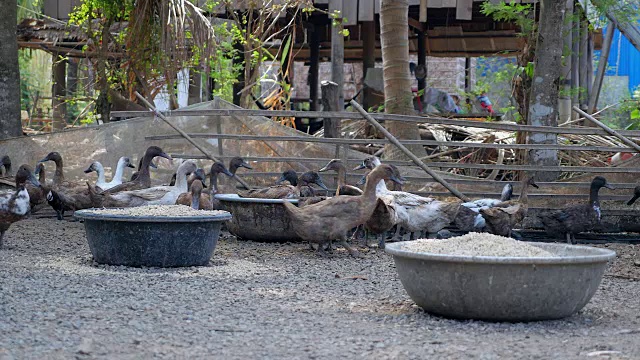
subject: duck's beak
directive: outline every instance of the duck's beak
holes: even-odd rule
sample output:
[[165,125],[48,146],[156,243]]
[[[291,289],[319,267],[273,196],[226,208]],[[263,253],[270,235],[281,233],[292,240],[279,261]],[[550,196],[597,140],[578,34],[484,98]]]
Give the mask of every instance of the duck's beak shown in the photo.
[[29,180],[34,186],[40,187],[41,185],[41,184],[38,180],[33,173],[30,173]]
[[327,191],[329,191],[329,190],[320,178],[317,178],[315,182],[318,186]]
[[354,171],[356,170],[360,170],[365,168],[367,167],[363,164],[365,163],[362,163],[353,169]]
[[627,205],[632,205],[640,196],[640,194],[637,194],[633,196],[627,203]]
[[537,189],[539,189],[539,186],[535,183],[531,183],[530,185]]
[[152,161],[149,163],[151,169],[152,168],[156,169],[158,168],[156,164]]
[[85,172],[83,173],[90,173],[94,170],[91,168],[91,166],[83,171]]
[[235,175],[231,173],[228,169],[224,168],[223,168],[222,172],[226,175],[230,177],[232,177]]
[[609,188],[607,189],[615,190],[616,188],[614,186],[607,182],[608,183],[605,183],[604,187]]
[[38,163],[41,163],[49,161],[49,158],[47,157],[44,158],[38,161]]
[[406,179],[401,176],[397,177],[396,176],[392,176],[388,179],[400,185],[403,185]]
[[366,182],[366,175],[362,177],[357,183],[357,185],[364,185]]
[[327,166],[326,166],[322,167],[322,168],[317,171],[319,172],[324,172],[328,170]]
[[286,179],[284,175],[280,175],[282,176],[277,180],[276,180],[275,184],[278,185],[284,182],[285,180],[286,182]]
[[156,156],[159,156],[167,159],[171,161],[172,162],[173,162],[173,158],[167,154],[163,152]]
[[240,165],[240,166],[251,170],[254,168],[250,166],[247,162],[243,161]]
[[129,163],[126,164],[126,167],[133,168],[135,168],[135,166],[129,162]]

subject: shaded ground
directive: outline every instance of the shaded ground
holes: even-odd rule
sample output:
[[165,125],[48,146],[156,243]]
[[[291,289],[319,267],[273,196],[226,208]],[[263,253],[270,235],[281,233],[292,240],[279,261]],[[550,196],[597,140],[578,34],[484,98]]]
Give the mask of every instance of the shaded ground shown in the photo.
[[445,320],[425,313],[413,304],[399,282],[391,256],[373,249],[362,259],[352,259],[340,248],[331,259],[318,258],[303,244],[266,244],[238,241],[227,235],[220,242],[210,266],[198,268],[168,269],[139,269],[96,265],[92,261],[81,224],[44,219],[31,219],[14,224],[5,236],[5,248],[0,251],[0,359],[62,358],[97,359],[184,358],[353,358],[544,359],[551,358],[574,359],[640,359],[640,281],[630,280],[640,278],[639,245],[611,245],[620,255],[608,271],[599,290],[583,311],[566,320],[519,324]]

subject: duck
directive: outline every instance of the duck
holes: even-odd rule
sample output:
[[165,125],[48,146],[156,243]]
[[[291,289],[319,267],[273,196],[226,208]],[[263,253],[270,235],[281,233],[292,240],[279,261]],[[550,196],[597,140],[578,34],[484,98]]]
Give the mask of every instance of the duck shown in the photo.
[[117,163],[116,170],[110,182],[106,182],[104,168],[100,162],[96,161],[92,162],[88,168],[84,170],[84,173],[90,173],[96,171],[98,178],[95,184],[97,186],[103,190],[107,190],[112,188],[115,186],[122,184],[122,179],[125,167],[135,168],[128,157],[120,157]]
[[[248,164],[242,157],[234,157],[230,160],[228,169],[231,174],[232,174],[232,178],[236,177],[236,173],[239,168],[245,168],[253,171],[253,167]],[[232,186],[234,190],[235,190],[235,186]]]
[[149,167],[151,166],[152,160],[156,157],[162,157],[172,161],[173,159],[158,146],[150,146],[146,151],[141,162],[137,177],[133,180],[115,186],[109,189],[101,191],[104,194],[112,194],[123,191],[130,191],[150,188],[151,182]]
[[471,210],[476,214],[473,218],[473,225],[469,226],[465,229],[461,229],[464,231],[482,231],[486,226],[486,222],[484,218],[480,213],[480,209],[484,209],[492,207],[502,202],[511,200],[513,192],[513,186],[509,183],[504,185],[502,190],[500,199],[484,198],[486,199],[478,199],[471,201],[462,203],[462,206]]
[[35,213],[43,208],[47,203],[46,199],[46,195],[50,189],[50,186],[47,185],[45,167],[43,163],[38,163],[36,167],[33,175],[38,177],[39,185],[34,184],[28,180],[25,186],[29,194],[30,200],[31,214]]
[[177,205],[186,205],[198,210],[212,210],[211,198],[209,193],[203,192],[205,179],[205,174],[203,169],[199,168],[193,173],[195,175],[189,188],[189,191],[179,195],[175,203]]
[[[138,178],[139,174],[139,172],[142,166],[142,162],[143,158],[140,158],[136,171],[132,173],[131,178],[130,176],[130,181],[134,181]],[[152,160],[149,164],[150,168],[152,168],[157,169],[157,166]]]
[[5,177],[11,177],[11,171],[12,163],[10,158],[8,155],[4,155],[0,160],[0,175],[1,175]]
[[512,229],[526,217],[528,212],[528,195],[529,187],[539,188],[535,182],[532,174],[525,173],[521,181],[521,192],[518,200],[512,200],[501,202],[490,207],[483,207],[478,210],[485,221],[487,231],[493,234],[508,237],[512,237]]
[[65,180],[63,166],[63,161],[62,157],[59,153],[54,151],[49,153],[46,157],[40,160],[39,163],[43,163],[49,161],[53,161],[55,164],[55,170],[53,178],[53,186],[71,185],[69,183],[65,183]]
[[338,177],[337,183],[336,196],[341,195],[349,195],[356,196],[362,194],[362,190],[354,186],[348,185],[346,182],[346,167],[343,162],[339,159],[332,159],[322,168],[317,171],[322,172],[332,170],[336,172]]
[[0,248],[2,247],[3,237],[5,233],[9,228],[11,224],[25,218],[30,213],[30,201],[29,194],[25,187],[27,180],[38,187],[39,182],[35,177],[33,172],[28,165],[22,165],[15,174],[15,190],[0,193]]
[[[286,170],[276,182],[276,185],[260,189],[253,189],[242,191],[238,191],[238,196],[249,198],[287,199],[295,199],[307,196],[316,196],[310,185],[314,183],[323,189],[329,191],[322,181],[318,173],[313,171],[307,172],[298,177],[294,170]],[[281,184],[285,181],[289,181],[291,185]]]
[[603,187],[613,190],[615,187],[607,182],[605,178],[601,176],[595,176],[591,182],[589,199],[587,203],[571,205],[559,210],[550,210],[541,212],[538,216],[542,223],[547,234],[554,237],[564,237],[569,244],[575,243],[575,234],[582,232],[593,230],[601,222],[601,209],[599,199],[599,190]]
[[54,186],[47,192],[46,197],[47,203],[53,208],[56,213],[58,220],[63,220],[65,211],[73,211],[98,207],[91,193],[87,188],[79,186],[72,187]]
[[309,242],[318,244],[317,251],[319,255],[327,256],[324,247],[332,241],[337,239],[347,249],[352,256],[359,256],[357,250],[353,249],[346,243],[347,237],[347,231],[367,221],[373,213],[377,201],[376,188],[378,182],[387,179],[397,182],[403,182],[396,177],[392,168],[388,165],[380,165],[368,175],[363,194],[358,196],[337,195],[315,204],[298,207],[287,201],[283,203],[287,214],[290,218],[293,229],[300,238]]
[[639,197],[640,199],[640,186],[636,186],[634,189],[634,195],[627,203],[629,206],[635,203],[635,202]]
[[175,186],[170,186],[164,185],[135,190],[123,191],[111,194],[105,192],[97,193],[96,188],[87,183],[87,187],[92,197],[93,201],[103,207],[132,207],[148,205],[173,205],[180,194],[187,192],[187,173],[195,172],[197,168],[196,163],[190,160],[186,160],[180,166],[177,171],[177,180]]
[[[376,186],[376,191],[377,195],[395,209],[397,217],[397,223],[398,227],[394,236],[394,240],[399,240],[400,227],[411,233],[410,239],[413,239],[415,232],[427,232],[429,237],[435,237],[437,233],[445,227],[452,223],[458,214],[461,206],[461,202],[450,202],[435,200],[434,198],[424,197],[404,191],[392,191],[388,190],[385,181],[379,181]],[[374,169],[381,165],[380,161],[375,155],[364,159],[362,164],[354,169],[355,170],[363,168]]]

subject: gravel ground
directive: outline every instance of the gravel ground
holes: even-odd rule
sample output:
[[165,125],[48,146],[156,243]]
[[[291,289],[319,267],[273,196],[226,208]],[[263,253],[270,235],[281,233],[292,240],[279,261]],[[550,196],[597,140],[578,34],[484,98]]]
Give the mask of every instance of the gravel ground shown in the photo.
[[5,247],[0,252],[0,359],[71,359],[212,358],[236,359],[257,358],[346,358],[549,359],[640,359],[640,245],[610,245],[621,254],[607,273],[599,290],[589,304],[578,314],[566,320],[519,324],[448,320],[426,314],[411,302],[398,280],[391,257],[379,250],[368,251],[363,259],[355,259],[339,248],[331,259],[318,258],[305,244],[266,244],[237,241],[227,234],[219,243],[210,266],[178,269],[142,269],[95,265],[91,259],[82,224],[43,219],[29,219],[13,225],[5,236]]

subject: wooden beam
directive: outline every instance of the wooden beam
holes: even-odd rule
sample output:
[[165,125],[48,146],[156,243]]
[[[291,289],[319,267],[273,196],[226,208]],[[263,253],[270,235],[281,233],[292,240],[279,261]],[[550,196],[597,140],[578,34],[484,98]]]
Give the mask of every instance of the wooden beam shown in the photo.
[[[344,83],[344,37],[342,32],[343,28],[341,19],[335,19],[335,25],[331,26],[331,79],[338,87],[338,95],[340,104],[344,103],[343,85]],[[331,14],[335,10],[342,11],[343,5],[343,0],[329,0],[329,11]],[[342,104],[341,108],[342,111],[343,106]]]
[[[375,55],[376,45],[376,26],[375,21],[367,21],[361,23],[361,30],[363,46],[362,58],[363,70],[363,79],[366,79],[367,70],[375,67],[376,53]],[[363,91],[363,96],[362,101],[366,109],[369,109],[373,104],[373,91],[366,86]]]
[[[53,115],[52,130],[60,130],[64,129],[66,122],[66,102],[64,101],[66,94],[66,61],[61,53],[53,53],[52,66],[53,77],[52,92],[52,103]],[[109,119],[103,119],[104,122],[108,122]]]
[[[341,111],[343,107],[341,104],[338,92],[340,88],[335,82],[327,81],[322,81],[321,86],[322,99],[323,111]],[[340,138],[340,119],[325,117],[324,120],[324,138]]]
[[597,104],[602,86],[604,76],[608,63],[608,58],[610,53],[611,45],[613,41],[613,37],[616,28],[614,24],[610,23],[608,26],[607,31],[604,37],[602,49],[593,85],[592,86],[592,91],[590,95],[588,106],[588,112],[592,113],[596,111]]
[[311,26],[308,30],[309,34],[310,60],[309,72],[308,76],[309,82],[309,100],[310,110],[314,111],[318,110],[319,67],[319,55],[320,45],[319,38],[321,29],[322,28],[315,24],[311,24]]
[[374,119],[355,101],[351,99],[350,103],[364,118],[387,138],[392,143],[407,156],[418,166],[430,175],[430,176],[441,184],[455,196],[464,201],[470,201],[470,199],[452,186],[438,174],[432,170],[414,154],[408,149],[384,127]]
[[[214,161],[220,161],[215,157],[203,147],[193,140],[188,134],[178,127],[171,122],[141,95],[136,91],[135,94],[142,103],[153,112],[153,114],[163,121],[180,134],[184,138],[200,151],[207,158]],[[237,181],[247,189],[250,189],[249,185],[239,177],[235,174],[234,178]]]
[[610,128],[606,125],[599,121],[589,114],[583,111],[577,106],[573,106],[573,110],[598,126],[604,130],[611,135],[616,137],[631,148],[640,153],[640,145],[639,145],[616,131]]
[[421,23],[425,23],[427,22],[428,4],[428,0],[420,0],[419,15],[419,20]]

